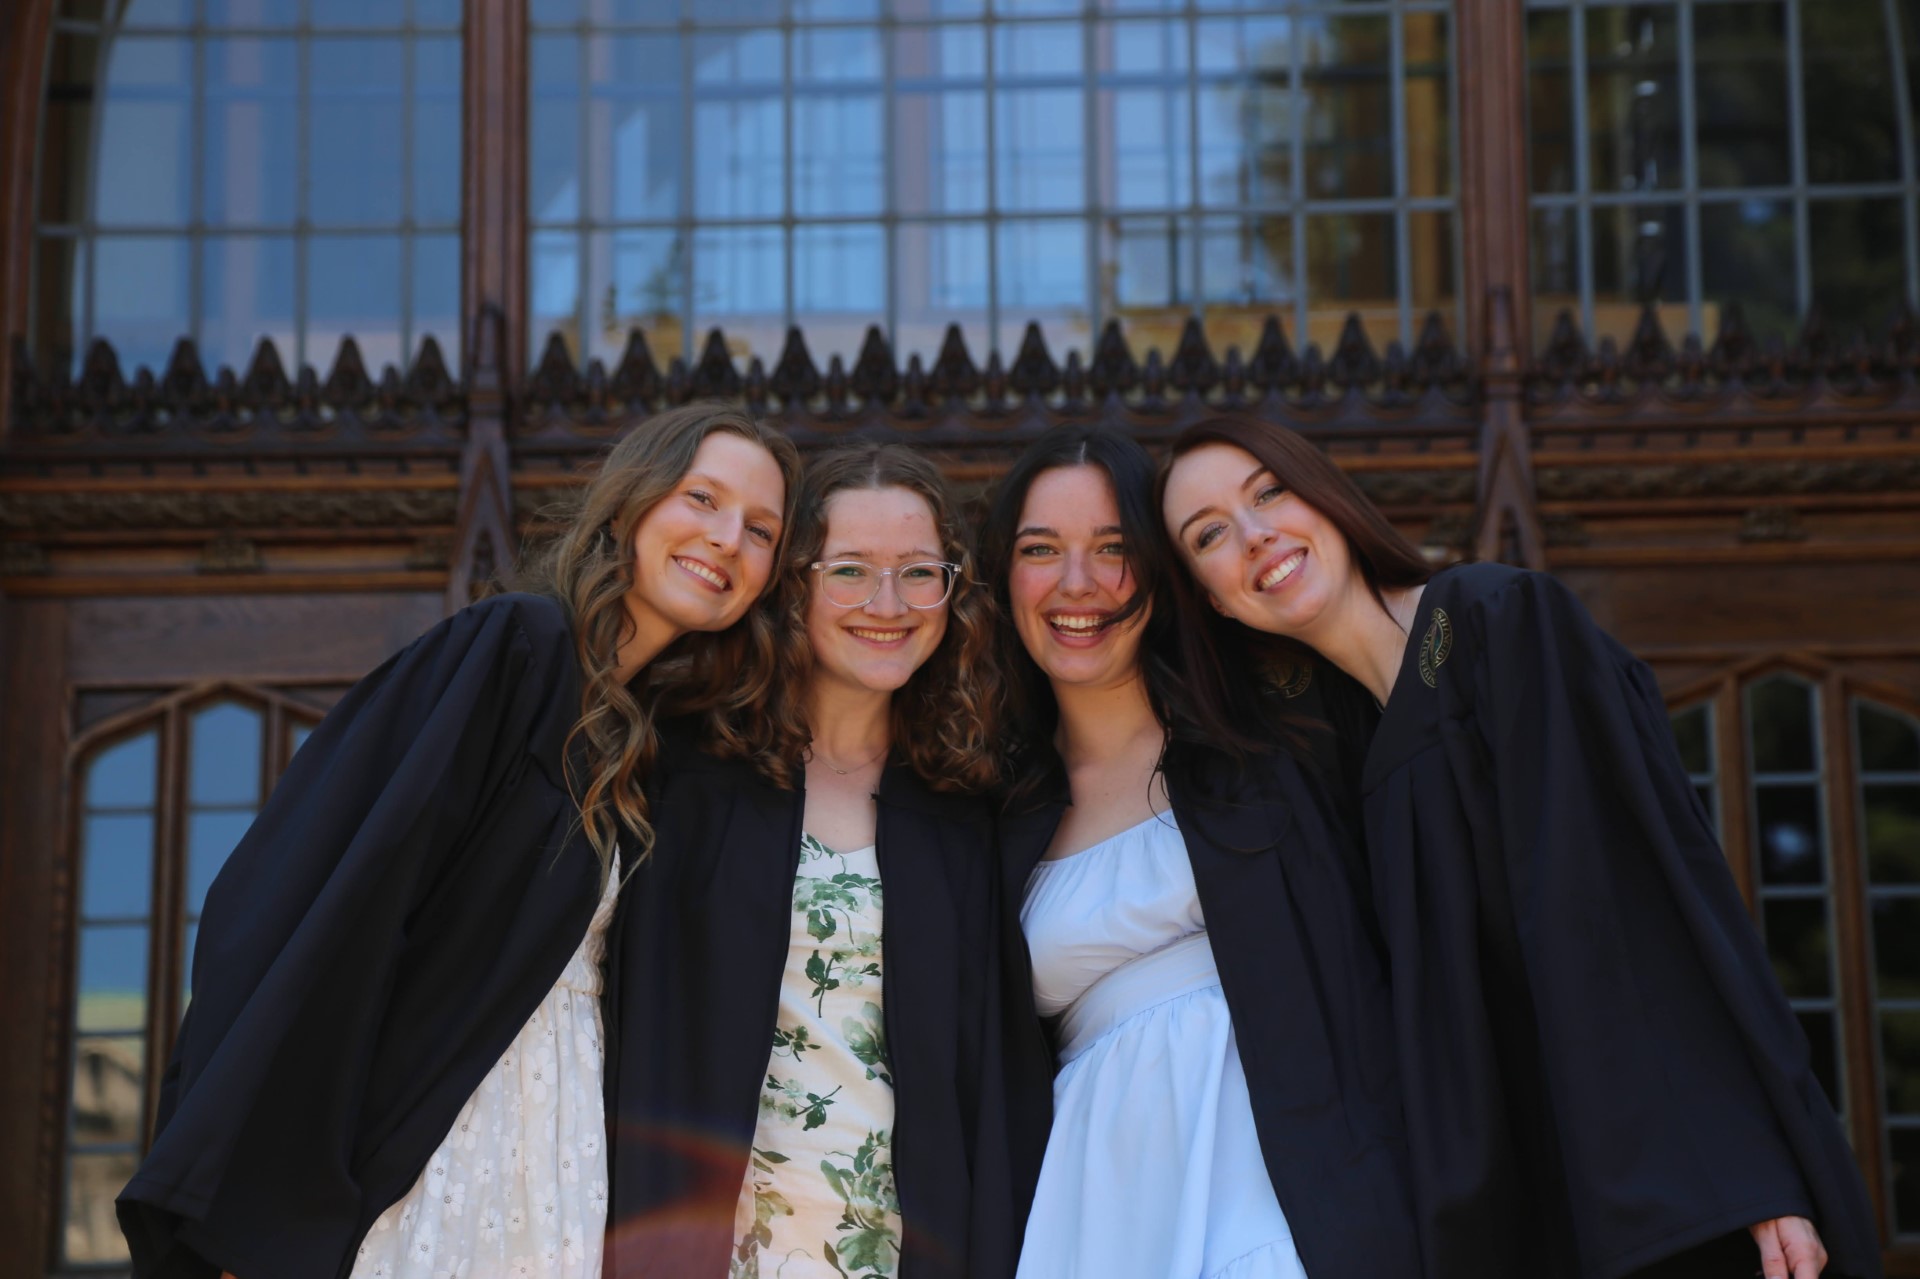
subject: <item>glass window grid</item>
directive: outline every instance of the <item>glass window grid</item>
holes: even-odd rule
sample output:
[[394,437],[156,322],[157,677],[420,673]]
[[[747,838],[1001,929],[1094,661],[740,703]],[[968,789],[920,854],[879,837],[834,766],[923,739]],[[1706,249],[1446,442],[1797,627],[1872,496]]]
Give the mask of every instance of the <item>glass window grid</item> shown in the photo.
[[1784,7],[1791,179],[1787,185],[1702,188],[1699,172],[1693,24],[1695,11],[1718,5],[1750,5],[1754,0],[1639,0],[1632,8],[1669,10],[1677,14],[1682,176],[1680,187],[1651,193],[1595,191],[1588,151],[1588,58],[1585,17],[1590,10],[1626,8],[1620,0],[1526,0],[1528,13],[1557,12],[1568,16],[1571,140],[1575,178],[1572,193],[1530,192],[1531,211],[1573,210],[1576,226],[1579,322],[1583,332],[1596,338],[1593,211],[1618,206],[1663,212],[1676,207],[1683,211],[1687,270],[1685,297],[1688,331],[1703,334],[1707,299],[1702,288],[1701,207],[1770,200],[1792,203],[1795,312],[1805,317],[1814,301],[1809,207],[1820,200],[1894,196],[1903,200],[1904,268],[1907,305],[1920,304],[1920,175],[1916,171],[1913,109],[1908,92],[1899,0],[1883,0],[1900,155],[1901,180],[1881,183],[1815,184],[1809,180],[1803,89],[1801,15],[1804,7],[1819,0],[1776,0]]
[[[975,89],[985,95],[985,212],[964,215],[901,212],[892,183],[883,183],[883,208],[876,215],[796,216],[793,211],[793,110],[784,106],[783,215],[776,218],[695,217],[692,206],[693,110],[682,110],[680,206],[673,219],[589,219],[581,199],[577,218],[529,219],[532,232],[573,231],[577,274],[574,322],[584,345],[595,327],[589,236],[608,231],[667,231],[677,235],[681,318],[693,315],[695,231],[717,227],[762,227],[781,231],[784,248],[783,328],[806,323],[793,298],[795,230],[817,226],[882,224],[888,277],[885,312],[872,318],[897,343],[901,306],[897,257],[900,227],[986,227],[986,323],[988,344],[1008,359],[1029,318],[1000,300],[1000,228],[1010,222],[1071,224],[1085,227],[1087,345],[1115,309],[1102,298],[1101,233],[1125,219],[1175,218],[1183,243],[1189,314],[1204,316],[1200,286],[1203,225],[1265,214],[1291,218],[1292,333],[1307,334],[1314,303],[1307,291],[1308,215],[1371,213],[1393,216],[1399,341],[1410,347],[1424,315],[1413,310],[1409,214],[1428,212],[1451,214],[1452,315],[1444,316],[1459,333],[1465,302],[1456,279],[1460,255],[1457,87],[1449,76],[1449,195],[1415,197],[1407,194],[1404,17],[1424,13],[1447,17],[1448,66],[1457,67],[1458,33],[1451,0],[1300,0],[1235,7],[1172,2],[1153,10],[1086,3],[1043,13],[999,12],[926,18],[895,16],[889,6],[871,17],[796,18],[789,9],[776,23],[703,16],[694,0],[686,0],[684,17],[651,21],[530,21],[531,35],[572,34],[580,37],[581,163],[591,166],[586,86],[592,36],[773,30],[782,34],[782,104],[794,102],[793,35],[803,31],[879,28],[882,40],[883,156],[893,156],[896,94],[916,88]],[[1388,17],[1394,195],[1376,198],[1308,199],[1303,192],[1304,111],[1292,111],[1290,199],[1210,205],[1201,200],[1198,93],[1203,85],[1242,77],[1200,72],[1196,23],[1207,18],[1308,16]],[[1095,140],[1097,95],[1112,87],[1179,89],[1187,93],[1187,202],[1143,207],[1102,205]],[[998,196],[999,93],[1010,82],[1021,88],[1072,88],[1081,91],[1086,203],[1072,211],[1005,209]],[[1183,73],[1096,71],[1100,22],[1155,19],[1184,23],[1187,63]],[[982,76],[894,79],[891,51],[896,30],[982,30],[986,59]],[[1082,23],[1084,71],[1070,76],[998,74],[996,31],[1057,24],[1066,19]],[[683,323],[680,350],[655,353],[693,359],[706,334],[697,324]],[[681,102],[695,102],[691,58],[682,58]],[[1295,23],[1287,83],[1296,85],[1302,62]],[[535,325],[528,334],[536,357],[552,332]],[[829,94],[847,86],[829,81],[812,91]],[[769,368],[779,351],[754,351]],[[915,353],[930,361],[934,351],[896,351],[899,359]],[[538,254],[529,254],[529,271],[538,272]],[[727,96],[702,87],[698,98]]]
[[[1825,926],[1827,995],[1819,997],[1789,996],[1788,1004],[1796,1014],[1824,1014],[1833,1029],[1833,1076],[1837,1094],[1830,1099],[1843,1117],[1848,1109],[1845,1039],[1839,1004],[1840,980],[1836,965],[1836,933],[1832,898],[1835,852],[1831,845],[1831,821],[1828,817],[1820,687],[1792,675],[1774,674],[1746,686],[1743,702],[1748,772],[1747,799],[1755,905],[1764,936],[1767,903],[1808,899],[1822,903]],[[1819,824],[1820,882],[1814,885],[1769,883],[1761,851],[1765,833],[1759,814],[1759,792],[1770,786],[1812,787]],[[1760,770],[1755,759],[1754,693],[1761,685],[1784,680],[1804,689],[1809,701],[1809,745],[1813,766],[1810,770]],[[1774,939],[1766,938],[1770,953]]]
[[[138,1141],[90,1142],[78,1136],[74,1098],[69,1094],[60,1186],[60,1253],[69,1270],[124,1270],[124,1261],[97,1263],[69,1258],[67,1226],[76,1211],[72,1196],[74,1157],[145,1153],[150,1120],[144,1100],[152,1095],[151,1083],[171,1053],[178,1022],[167,1010],[186,1008],[186,977],[192,961],[189,944],[200,915],[177,896],[163,900],[161,890],[169,880],[184,883],[190,870],[185,828],[171,831],[161,819],[169,811],[189,813],[232,811],[235,805],[191,800],[192,731],[198,714],[224,706],[236,706],[258,717],[261,793],[270,785],[264,772],[283,765],[306,739],[318,717],[315,711],[277,700],[265,703],[225,693],[184,706],[179,701],[147,713],[134,725],[90,746],[76,771],[79,829],[75,831],[76,957],[87,926],[134,925],[146,928],[145,1005],[140,1025],[79,1029],[78,969],[68,1043],[69,1081],[82,1038],[142,1037],[144,1054]],[[100,815],[136,815],[154,822],[146,912],[138,915],[90,915],[84,900],[86,856],[85,818]],[[110,751],[136,741],[153,742],[154,772],[151,802],[139,805],[93,806],[87,801],[93,766]],[[177,917],[164,920],[163,909]]]
[[[1892,1136],[1895,1131],[1920,1132],[1920,1115],[1895,1115],[1885,1099],[1887,1072],[1883,1019],[1886,1014],[1920,1013],[1920,998],[1882,996],[1879,991],[1879,967],[1869,942],[1869,980],[1873,989],[1875,1077],[1881,1090],[1881,1150],[1883,1182],[1888,1188],[1889,1219],[1895,1239],[1920,1240],[1920,1222],[1901,1222],[1894,1208],[1895,1171],[1892,1150]],[[1920,786],[1920,771],[1873,771],[1860,766],[1853,795],[1862,866],[1872,866],[1867,854],[1866,793],[1868,785],[1892,783]],[[1920,884],[1875,884],[1870,872],[1863,876],[1868,900],[1865,915],[1871,929],[1874,916],[1873,907],[1881,901],[1920,900]],[[1860,711],[1865,708],[1906,722],[1920,734],[1920,721],[1891,706],[1857,697],[1852,699],[1849,720],[1856,760],[1864,758],[1860,745]]]
[[[78,279],[72,367],[77,374],[87,347],[97,335],[112,341],[114,334],[95,329],[93,276],[96,245],[103,239],[164,238],[189,242],[187,335],[199,343],[204,330],[203,257],[207,238],[253,234],[295,242],[293,299],[294,349],[280,354],[292,367],[332,359],[333,350],[307,350],[308,242],[314,238],[398,237],[401,246],[400,329],[402,357],[410,360],[423,334],[413,331],[413,249],[419,237],[461,234],[459,222],[415,221],[412,156],[415,97],[413,43],[415,36],[461,36],[461,24],[416,21],[414,0],[406,0],[400,20],[383,26],[315,26],[310,8],[327,0],[302,0],[298,22],[279,26],[205,22],[205,0],[189,0],[190,21],[182,23],[118,23],[114,16],[125,6],[109,5],[101,19],[71,18],[62,10],[53,23],[54,34],[90,37],[98,40],[93,77],[92,143],[81,162],[93,168],[106,86],[106,70],[115,36],[191,38],[193,53],[193,87],[191,97],[191,217],[187,226],[117,224],[106,230],[97,225],[90,210],[80,222],[42,223],[36,183],[34,248],[28,305],[39,308],[40,242],[58,240],[71,242]],[[315,227],[306,217],[308,119],[312,41],[398,37],[404,42],[401,135],[403,152],[402,219],[397,223]],[[205,198],[203,138],[206,108],[205,52],[209,39],[291,39],[299,42],[299,86],[296,93],[298,213],[291,224],[206,223],[200,215]],[[461,333],[435,335],[456,363]],[[29,314],[28,332],[40,334],[39,316]],[[89,176],[90,199],[99,180]]]

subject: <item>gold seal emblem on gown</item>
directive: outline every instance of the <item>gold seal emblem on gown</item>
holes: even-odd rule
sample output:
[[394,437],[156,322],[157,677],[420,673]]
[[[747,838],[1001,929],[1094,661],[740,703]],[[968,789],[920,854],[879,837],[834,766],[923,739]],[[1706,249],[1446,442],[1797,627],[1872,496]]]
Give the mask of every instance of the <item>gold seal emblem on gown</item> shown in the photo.
[[1450,654],[1453,642],[1453,632],[1450,620],[1443,609],[1436,607],[1433,611],[1432,619],[1424,634],[1419,655],[1419,666],[1422,679],[1428,686],[1437,688],[1437,671]]

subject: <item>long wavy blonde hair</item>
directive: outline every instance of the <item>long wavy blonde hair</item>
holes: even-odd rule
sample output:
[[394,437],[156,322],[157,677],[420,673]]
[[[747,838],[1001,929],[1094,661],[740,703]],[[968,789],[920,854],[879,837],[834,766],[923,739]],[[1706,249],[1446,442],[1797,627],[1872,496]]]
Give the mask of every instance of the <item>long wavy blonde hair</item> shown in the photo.
[[711,720],[715,753],[750,760],[778,786],[794,787],[803,773],[812,738],[805,693],[816,659],[807,635],[807,617],[817,576],[808,566],[819,559],[826,541],[828,501],[840,492],[902,488],[923,498],[933,512],[944,558],[960,565],[950,600],[948,626],[936,650],[892,697],[890,715],[891,746],[932,789],[978,793],[991,789],[1000,779],[997,727],[1003,694],[995,642],[995,604],[977,575],[970,531],[960,506],[938,466],[906,445],[867,443],[843,446],[810,459],[787,525],[787,538],[768,611],[779,632],[772,676],[737,694],[727,712]]
[[[585,831],[606,876],[610,871],[616,842],[625,841],[629,869],[648,857],[654,840],[645,785],[660,746],[655,721],[663,661],[670,664],[674,701],[718,717],[731,717],[738,706],[762,700],[775,666],[775,621],[764,600],[756,602],[742,621],[724,632],[687,634],[671,645],[628,684],[616,675],[620,647],[634,632],[625,597],[634,580],[634,531],[641,521],[686,476],[702,443],[713,433],[729,433],[759,444],[772,455],[783,475],[789,512],[799,492],[801,467],[798,452],[786,436],[723,404],[697,403],[649,417],[616,442],[567,515],[567,527],[528,561],[519,585],[560,601],[572,624],[583,683],[581,715],[568,736],[567,779]],[[576,762],[575,739],[584,739],[584,763]]]

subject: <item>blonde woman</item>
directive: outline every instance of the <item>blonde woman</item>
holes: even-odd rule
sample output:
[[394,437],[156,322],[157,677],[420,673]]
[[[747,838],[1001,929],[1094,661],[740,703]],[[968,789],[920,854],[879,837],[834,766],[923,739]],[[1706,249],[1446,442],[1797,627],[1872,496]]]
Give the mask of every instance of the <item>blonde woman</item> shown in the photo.
[[353,688],[306,743],[210,890],[194,959],[194,999],[167,1072],[153,1148],[118,1203],[137,1275],[299,1279],[398,1274],[599,1276],[607,1181],[598,1000],[600,943],[622,871],[646,860],[652,836],[644,784],[659,750],[648,706],[650,663],[672,651],[679,679],[729,689],[749,650],[770,645],[771,625],[752,607],[771,577],[798,462],[790,442],[728,409],[697,405],[650,419],[615,446],[535,578],[536,593],[502,595],[459,611]]

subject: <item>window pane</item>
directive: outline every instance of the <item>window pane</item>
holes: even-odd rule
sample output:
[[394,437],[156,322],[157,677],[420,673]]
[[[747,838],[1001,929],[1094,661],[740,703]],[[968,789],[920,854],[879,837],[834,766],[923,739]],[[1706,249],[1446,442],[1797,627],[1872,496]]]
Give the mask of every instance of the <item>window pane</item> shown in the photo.
[[[1795,256],[1793,211],[1790,202],[1751,199],[1730,203],[1707,203],[1700,208],[1702,287],[1712,312],[1724,303],[1739,302],[1750,328],[1759,336],[1793,337],[1800,321],[1793,265]],[[1718,329],[1717,316],[1703,324],[1708,333]]]
[[110,747],[98,754],[87,770],[86,803],[91,808],[149,807],[155,798],[156,733],[149,731]]
[[1039,321],[1054,359],[1062,361],[1071,347],[1085,348],[1090,330],[1087,243],[1084,223],[1076,220],[1007,222],[998,227],[998,286],[1001,305],[999,344],[1008,362],[1028,321]]
[[1097,23],[1094,32],[1096,69],[1111,76],[1183,78],[1188,62],[1187,25],[1184,21],[1130,20]]
[[1857,701],[1855,705],[1861,767],[1867,771],[1920,771],[1920,730],[1910,718]]
[[89,211],[91,169],[88,163],[95,98],[94,82],[99,42],[95,36],[57,31],[48,65],[48,87],[43,109],[39,217],[43,223],[74,224],[85,220]]
[[694,243],[694,338],[697,348],[712,327],[724,329],[734,355],[743,366],[748,355],[757,355],[770,368],[784,342],[786,265],[783,235],[779,227],[749,227],[745,228],[710,228],[696,231]]
[[1536,347],[1543,347],[1561,313],[1569,313],[1579,320],[1579,277],[1581,250],[1576,217],[1573,209],[1547,208],[1533,210],[1530,241],[1532,283],[1535,299],[1533,309]]
[[794,321],[807,334],[810,350],[821,365],[836,352],[851,367],[869,325],[884,321],[887,291],[886,248],[885,232],[878,224],[800,226],[794,233]]
[[410,162],[413,206],[411,215],[416,224],[456,226],[460,218],[461,186],[461,133],[460,118],[462,70],[459,38],[419,38],[411,42],[414,65],[413,110],[414,135]]
[[312,0],[311,21],[317,27],[370,28],[391,28],[396,26],[403,10],[391,0]]
[[144,1036],[83,1036],[77,1041],[71,1098],[72,1116],[72,1143],[76,1146],[140,1142],[143,1130]]
[[207,891],[228,857],[251,825],[254,817],[252,810],[195,812],[188,816],[187,832],[188,875],[185,907],[189,915],[197,917],[202,909]]
[[1865,784],[1862,788],[1863,833],[1867,855],[1869,880],[1876,884],[1903,884],[1920,883],[1920,784],[1910,783]]
[[1030,89],[998,93],[995,107],[997,200],[1002,208],[1029,211],[1077,209],[1085,205],[1083,97],[1078,89]]
[[78,1154],[69,1157],[68,1202],[63,1238],[67,1262],[77,1264],[128,1262],[129,1255],[125,1239],[118,1226],[114,1201],[136,1170],[140,1156],[132,1153]]
[[81,912],[85,917],[135,919],[149,914],[155,850],[153,820],[150,814],[87,815],[83,820]]
[[903,363],[908,355],[918,353],[926,369],[932,368],[949,324],[960,323],[971,355],[978,363],[985,360],[990,343],[987,327],[988,244],[986,226],[973,222],[950,225],[903,225],[898,228],[895,281],[898,319],[894,345]]
[[895,107],[895,155],[893,165],[894,195],[901,213],[976,213],[986,209],[986,94],[981,90],[899,94]]
[[1894,181],[1900,178],[1889,47],[1882,0],[1823,0],[1801,6],[1803,85],[1808,173],[1814,183]]
[[192,149],[191,145],[192,45],[187,39],[116,37],[107,56],[107,81],[95,173],[112,177],[97,189],[95,217],[104,226],[185,227],[191,218]]
[[1903,236],[1901,199],[1817,200],[1808,207],[1814,297],[1829,323],[1842,334],[1861,327],[1877,335],[1906,301],[1904,274],[1899,268]]
[[[185,25],[192,20],[193,0],[127,0],[120,19],[122,25],[128,27],[176,27]],[[217,21],[221,3],[245,5],[250,8],[263,5],[283,5],[291,7],[292,0],[206,0],[210,21]]]
[[1527,15],[1528,77],[1528,133],[1530,145],[1530,189],[1535,192],[1572,192],[1575,186],[1572,56],[1568,13],[1556,11],[1533,11]]
[[[1695,91],[1700,181],[1704,187],[1784,185],[1791,180],[1788,78],[1784,7],[1773,0],[1766,2],[1694,7]],[[1702,228],[1703,253],[1712,251],[1713,236]]]
[[401,129],[395,126],[403,119],[404,43],[397,39],[326,39],[309,41],[311,100],[308,110],[308,214],[315,224],[327,226],[389,225],[401,221],[405,178]]
[[459,312],[460,287],[459,240],[456,235],[418,237],[412,245],[412,349],[407,353],[410,362],[417,353],[423,338],[430,335],[436,338],[450,367],[459,369],[463,351]]
[[1398,336],[1397,250],[1391,213],[1312,216],[1307,219],[1307,282],[1310,307],[1310,330],[1305,340],[1319,343],[1324,351],[1332,350],[1349,313],[1357,312],[1377,349]]
[[370,370],[403,363],[399,328],[402,288],[405,277],[400,239],[386,236],[316,236],[308,241],[307,284],[308,327],[304,359],[314,364],[330,361],[344,336],[353,335]]
[[1119,318],[1135,351],[1174,349],[1195,297],[1193,247],[1182,220],[1175,218],[1144,218],[1113,221],[1102,236],[1100,273],[1103,317]]
[[[684,122],[679,92],[683,43],[674,35],[618,35],[593,38],[589,44],[593,80],[588,111],[588,153],[597,159],[586,171],[592,190],[589,206],[592,217],[617,220],[670,219],[679,215]],[[571,100],[559,102],[550,129],[578,129]],[[570,138],[560,142],[570,175],[577,171],[578,143]]]
[[1302,88],[1305,98],[1307,192],[1310,198],[1361,198],[1393,195],[1391,84],[1389,61],[1391,17],[1315,17],[1301,20]]
[[1678,753],[1683,766],[1690,775],[1710,774],[1712,770],[1711,727],[1711,708],[1705,704],[1671,714],[1670,719]]
[[1920,898],[1897,898],[1881,897],[1872,902],[1873,936],[1878,996],[1883,999],[1920,997]]
[[1844,1110],[1844,1097],[1841,1089],[1838,1052],[1834,1016],[1830,1011],[1800,1011],[1795,1014],[1810,1045],[1813,1071],[1828,1099],[1836,1111]]
[[532,85],[529,124],[529,216],[535,224],[569,220],[579,217],[581,204],[580,106],[579,97],[581,42],[575,36],[534,35],[530,51]]
[[1880,1020],[1887,1111],[1891,1114],[1920,1116],[1920,1012],[1882,1012]]
[[1409,264],[1409,290],[1415,316],[1437,312],[1450,322],[1455,309],[1456,291],[1454,272],[1454,214],[1437,211],[1415,211],[1407,214],[1410,253]]
[[1821,806],[1818,787],[1810,785],[1756,785],[1754,793],[1760,851],[1761,882],[1768,885],[1809,885],[1825,883]]
[[1784,991],[1792,998],[1820,998],[1831,994],[1827,905],[1824,897],[1814,898],[1780,898],[1764,900],[1762,907],[1766,944],[1777,977]]
[[78,943],[76,1029],[81,1033],[138,1032],[144,1030],[146,1020],[148,928],[136,925],[91,925],[80,928]]
[[1409,13],[1402,18],[1405,65],[1405,148],[1409,186],[1406,194],[1417,197],[1451,195],[1454,189],[1451,128],[1452,106],[1451,54],[1447,18],[1439,14]]
[[1131,89],[1100,92],[1097,96],[1097,150],[1102,166],[1100,199],[1108,206],[1121,209],[1178,208],[1188,204],[1192,173],[1187,91],[1181,90]]
[[1599,191],[1673,189],[1681,182],[1677,9],[1644,6],[1592,8],[1587,11],[1588,127],[1593,189]]
[[1774,677],[1748,688],[1746,706],[1754,772],[1760,773],[1811,772],[1816,768],[1812,692],[1808,685],[1788,677]]
[[779,216],[784,210],[784,119],[778,96],[699,101],[695,104],[695,154],[704,160],[693,167],[696,217],[733,218]]
[[284,362],[300,358],[295,343],[296,241],[290,236],[209,236],[202,248],[202,299],[201,352],[204,362],[243,370],[261,337],[273,340]]
[[206,70],[203,147],[203,216],[209,224],[256,227],[291,226],[298,213],[299,46],[293,39],[217,39],[207,41],[204,54]]
[[985,73],[985,33],[977,26],[899,27],[893,31],[892,70],[896,85],[924,82],[940,83],[978,81]]
[[[994,58],[996,73],[1002,80],[1077,77],[1083,69],[1085,58],[1083,29],[1078,22],[1003,24],[994,28]],[[1076,1],[1065,6],[1070,10],[1081,7]]]
[[[204,0],[207,21],[210,26],[240,28],[293,26],[299,19],[300,0]],[[168,7],[179,10],[183,18],[192,10],[192,0],[164,0]]]
[[572,231],[534,232],[530,254],[531,284],[529,304],[531,355],[537,359],[552,333],[559,332],[577,357],[580,350],[579,292],[581,262],[578,239]]
[[686,286],[685,257],[680,237],[670,230],[597,233],[589,238],[590,295],[594,300],[594,326],[591,352],[612,367],[624,350],[632,328],[642,330],[656,361],[663,362],[680,353],[683,347],[682,318],[686,313],[685,296]]
[[177,339],[188,332],[190,321],[190,247],[184,239],[113,237],[98,238],[93,247],[93,331],[111,338],[126,370],[144,365],[160,371]]
[[1669,332],[1680,333],[1688,328],[1686,308],[1688,268],[1684,213],[1679,205],[1597,208],[1592,213],[1596,338],[1610,336],[1623,345],[1638,323],[1645,303],[1666,303],[1662,318]]
[[1260,331],[1269,313],[1290,309],[1297,296],[1294,279],[1293,218],[1283,215],[1232,221],[1210,220],[1202,225],[1200,280],[1207,334],[1217,351],[1224,351],[1227,345],[1239,345],[1244,355],[1250,355],[1258,343]]
[[885,204],[884,105],[879,94],[805,96],[796,100],[793,107],[794,159],[794,212],[799,216],[879,215]]

